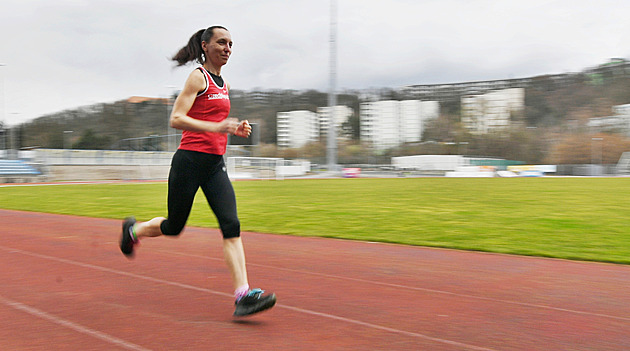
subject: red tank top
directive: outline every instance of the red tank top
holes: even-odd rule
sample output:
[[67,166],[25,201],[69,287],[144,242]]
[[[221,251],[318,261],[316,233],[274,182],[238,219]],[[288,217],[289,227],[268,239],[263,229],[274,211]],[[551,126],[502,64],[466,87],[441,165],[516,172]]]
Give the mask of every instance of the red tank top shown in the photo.
[[[218,86],[205,68],[199,67],[206,80],[206,89],[198,94],[191,108],[188,113],[189,117],[205,121],[218,122],[222,121],[228,117],[230,110],[230,101],[227,87],[227,83],[224,82],[223,87]],[[227,142],[227,134],[223,133],[201,132],[183,131],[179,149],[202,152],[205,153],[221,155],[225,154]]]

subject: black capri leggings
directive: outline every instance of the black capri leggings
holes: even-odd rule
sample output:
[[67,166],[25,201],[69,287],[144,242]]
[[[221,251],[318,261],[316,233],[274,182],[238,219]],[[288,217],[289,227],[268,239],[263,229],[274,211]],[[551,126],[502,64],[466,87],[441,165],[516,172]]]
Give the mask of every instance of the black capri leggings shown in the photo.
[[224,238],[240,237],[240,224],[237,213],[235,194],[231,183],[228,177],[223,156],[179,149],[175,152],[172,160],[168,183],[168,218],[162,222],[160,228],[164,235],[179,235],[183,229],[190,214],[196,192],[201,187],[210,207],[214,213],[217,219]]

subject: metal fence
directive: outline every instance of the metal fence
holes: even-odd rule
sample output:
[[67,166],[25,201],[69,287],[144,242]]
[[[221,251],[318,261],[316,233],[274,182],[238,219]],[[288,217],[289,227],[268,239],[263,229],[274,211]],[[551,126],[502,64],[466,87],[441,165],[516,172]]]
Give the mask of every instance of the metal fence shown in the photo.
[[104,150],[84,150],[62,149],[36,149],[38,150],[26,151],[21,152],[20,158],[36,163],[44,164],[49,166],[62,165],[130,165],[141,166],[145,165],[166,166],[170,165],[171,160],[174,153],[163,151],[126,151]]
[[556,175],[565,176],[612,176],[623,175],[618,172],[617,165],[611,164],[613,165],[585,164],[573,164],[571,165],[558,165]]
[[[70,166],[74,165],[95,166],[169,166],[174,152],[162,151],[132,151],[98,150],[54,149],[19,150],[18,158],[33,165],[50,166]],[[238,157],[225,157],[229,172],[235,174],[245,174],[254,178],[281,178],[285,176],[298,176],[310,172],[315,168],[310,162],[299,160],[286,160],[279,158]],[[628,162],[608,165],[590,164],[557,165],[556,175],[563,176],[609,176],[630,175],[630,153],[625,153]]]

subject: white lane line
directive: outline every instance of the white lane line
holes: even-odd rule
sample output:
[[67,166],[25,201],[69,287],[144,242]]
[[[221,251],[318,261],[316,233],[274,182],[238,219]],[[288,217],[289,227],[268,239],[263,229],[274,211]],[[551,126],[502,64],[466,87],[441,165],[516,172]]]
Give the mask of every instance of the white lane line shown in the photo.
[[[308,271],[279,267],[265,265],[248,262],[247,266],[253,266],[296,273],[304,275],[310,275],[347,281],[352,281],[361,283],[379,285],[399,289],[406,289],[459,297],[508,304],[525,307],[550,310],[581,315],[585,315],[612,319],[624,321],[630,321],[630,317],[624,317],[592,312],[576,310],[546,305],[507,300],[475,295],[458,293],[441,290],[417,287],[403,285],[349,277],[335,275]],[[152,249],[164,254],[175,255],[222,261],[221,259],[197,255],[159,250]]]
[[[70,260],[56,257],[8,247],[0,246],[0,249],[6,251],[58,262],[101,271],[148,281],[169,285],[201,292],[214,294],[223,296],[232,297],[230,294],[190,285],[132,273],[120,271],[104,267]],[[437,338],[422,334],[405,331],[338,316],[300,308],[282,304],[278,304],[275,306],[294,311],[353,324],[393,333],[420,338],[436,342],[460,347],[472,350],[487,351],[495,351],[495,350],[476,346],[445,339]]]
[[400,334],[408,336],[422,338],[436,342],[464,348],[472,350],[487,351],[495,351],[497,350],[467,344],[445,339],[432,337],[427,335],[395,329],[347,318],[329,314],[303,309],[301,308],[283,305],[277,305],[280,307],[298,312],[304,313],[345,322],[359,325],[388,332]]
[[35,316],[65,327],[72,329],[76,331],[124,348],[126,349],[140,351],[151,351],[151,350],[115,337],[105,333],[85,327],[76,323],[64,319],[32,307],[9,299],[2,296],[0,296],[0,302],[12,308]]
[[140,275],[108,268],[66,259],[32,252],[13,248],[9,248],[4,246],[0,246],[0,249],[10,252],[26,255],[59,262],[82,267],[130,277],[173,286],[201,292],[205,292],[230,297],[234,296],[231,294],[211,290],[190,285],[187,284],[174,282],[152,277]]

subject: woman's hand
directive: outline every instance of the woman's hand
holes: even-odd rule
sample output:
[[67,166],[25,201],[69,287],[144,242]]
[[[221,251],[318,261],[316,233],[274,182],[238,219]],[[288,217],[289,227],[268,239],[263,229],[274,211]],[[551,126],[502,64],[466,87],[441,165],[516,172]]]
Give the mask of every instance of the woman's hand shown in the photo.
[[237,128],[235,132],[233,133],[234,135],[246,138],[251,134],[251,130],[252,130],[251,126],[248,122],[247,120],[244,120],[239,123]]
[[251,134],[251,126],[247,120],[239,121],[235,118],[226,118],[226,119],[218,123],[217,128],[217,132],[222,133],[227,133],[246,138]]

